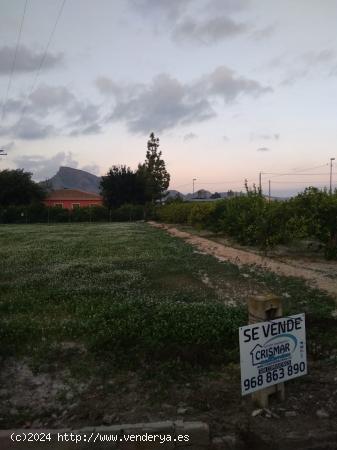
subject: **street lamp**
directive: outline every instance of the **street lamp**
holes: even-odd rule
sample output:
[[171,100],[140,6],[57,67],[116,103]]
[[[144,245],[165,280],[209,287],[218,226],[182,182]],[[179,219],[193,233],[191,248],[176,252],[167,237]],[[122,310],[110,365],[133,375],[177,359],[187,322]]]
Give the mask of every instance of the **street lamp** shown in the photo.
[[5,152],[3,149],[0,149],[0,156],[5,156],[8,154],[6,153]]
[[194,198],[194,187],[196,179],[197,178],[193,178],[192,182],[193,180],[193,186],[192,195]]
[[332,193],[332,173],[333,161],[336,159],[334,158],[330,158],[330,191],[329,189],[330,196]]

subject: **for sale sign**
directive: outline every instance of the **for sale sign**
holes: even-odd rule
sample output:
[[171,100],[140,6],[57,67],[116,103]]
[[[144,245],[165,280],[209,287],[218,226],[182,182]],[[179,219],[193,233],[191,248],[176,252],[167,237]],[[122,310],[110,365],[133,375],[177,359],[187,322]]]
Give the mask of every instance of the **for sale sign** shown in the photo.
[[270,386],[307,374],[306,344],[305,329],[305,314],[299,314],[293,316],[277,319],[271,321],[258,323],[251,325],[240,327],[239,331],[241,376],[242,396]]

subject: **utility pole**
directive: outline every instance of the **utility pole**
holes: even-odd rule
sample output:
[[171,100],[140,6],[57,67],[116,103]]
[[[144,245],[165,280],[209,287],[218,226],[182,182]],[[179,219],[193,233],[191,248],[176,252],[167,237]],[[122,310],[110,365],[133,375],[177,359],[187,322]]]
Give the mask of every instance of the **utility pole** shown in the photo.
[[330,158],[330,187],[329,192],[331,196],[332,194],[332,175],[333,161],[336,159],[334,158]]
[[194,189],[196,178],[193,178],[192,183],[193,181],[192,195],[194,198]]
[[259,192],[262,197],[262,172],[259,172]]

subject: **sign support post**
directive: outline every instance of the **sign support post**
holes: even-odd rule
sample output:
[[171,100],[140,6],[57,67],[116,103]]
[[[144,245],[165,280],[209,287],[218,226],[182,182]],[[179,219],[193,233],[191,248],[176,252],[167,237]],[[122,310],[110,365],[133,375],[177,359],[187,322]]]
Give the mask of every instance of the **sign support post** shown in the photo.
[[[268,321],[282,317],[282,303],[280,298],[272,295],[267,295],[263,296],[258,296],[248,299],[249,324],[254,324],[260,322]],[[279,401],[283,401],[285,398],[285,392],[284,383],[278,383],[280,384],[273,385],[252,393],[252,400],[258,405],[263,408],[267,408],[269,404],[269,396],[276,396]]]

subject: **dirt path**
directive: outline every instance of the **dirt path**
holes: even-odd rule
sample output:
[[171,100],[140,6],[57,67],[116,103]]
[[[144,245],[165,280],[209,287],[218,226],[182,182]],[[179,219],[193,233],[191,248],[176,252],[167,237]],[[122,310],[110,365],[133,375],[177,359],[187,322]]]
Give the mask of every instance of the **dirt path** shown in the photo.
[[213,241],[178,229],[173,226],[150,221],[149,224],[154,227],[163,229],[173,236],[181,238],[201,251],[214,256],[221,261],[228,261],[239,266],[247,265],[256,265],[264,269],[269,270],[279,275],[296,277],[305,279],[310,286],[318,288],[325,291],[337,299],[337,279],[330,278],[312,268],[308,268],[308,263],[303,262],[303,266],[300,265],[298,260],[293,264],[288,259],[287,263],[269,257],[265,257],[245,250],[238,249],[218,243]]

